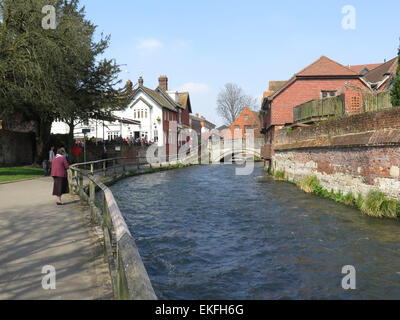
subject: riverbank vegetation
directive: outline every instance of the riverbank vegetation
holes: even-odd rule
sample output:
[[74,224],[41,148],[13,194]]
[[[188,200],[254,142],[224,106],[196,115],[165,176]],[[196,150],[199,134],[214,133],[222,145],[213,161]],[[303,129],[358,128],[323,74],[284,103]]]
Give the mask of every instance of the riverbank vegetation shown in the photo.
[[289,180],[286,176],[285,170],[280,171],[272,172],[274,179],[278,181],[287,181],[295,184],[302,190],[307,193],[330,199],[338,203],[357,208],[365,214],[372,217],[381,218],[400,218],[400,202],[386,197],[385,194],[379,191],[370,191],[364,199],[360,193],[356,196],[350,192],[344,195],[341,191],[337,192],[333,190],[329,191],[323,187],[318,179],[315,175],[309,176],[298,182]]

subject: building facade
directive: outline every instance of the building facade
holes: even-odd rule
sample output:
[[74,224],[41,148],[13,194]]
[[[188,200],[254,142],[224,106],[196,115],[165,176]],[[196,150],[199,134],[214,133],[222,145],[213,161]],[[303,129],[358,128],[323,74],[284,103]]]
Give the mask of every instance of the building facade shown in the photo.
[[362,112],[362,92],[371,90],[363,77],[366,73],[370,72],[370,68],[375,68],[381,64],[354,66],[344,66],[326,57],[322,57],[301,71],[296,74],[288,81],[282,85],[282,82],[272,82],[278,84],[276,92],[270,88],[269,92],[264,93],[264,97],[261,110],[262,118],[262,132],[265,137],[265,146],[263,152],[263,157],[269,161],[273,154],[274,139],[276,131],[289,124],[293,123],[293,108],[314,99],[334,97],[345,93],[345,107],[349,114]]

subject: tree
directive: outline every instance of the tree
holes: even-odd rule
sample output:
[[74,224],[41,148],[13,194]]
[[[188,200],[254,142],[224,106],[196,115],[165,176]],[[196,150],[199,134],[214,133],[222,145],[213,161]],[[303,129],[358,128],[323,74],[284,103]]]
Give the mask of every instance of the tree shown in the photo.
[[[104,54],[111,38],[102,36],[98,43],[93,40],[96,27],[85,18],[84,8],[79,8],[79,0],[0,0],[0,117],[17,113],[22,114],[25,118],[36,122],[36,162],[40,162],[48,146],[52,121],[56,119],[65,120],[70,126],[70,142],[73,138],[73,130],[76,120],[97,112],[105,112],[127,101],[122,91],[114,88],[119,82],[116,77],[120,71],[115,61],[104,59],[98,62],[98,56]],[[41,22],[44,16],[41,9],[50,3],[56,10],[56,29],[43,29]]]
[[237,118],[247,105],[250,109],[255,109],[257,104],[256,99],[250,96],[245,94],[243,90],[238,85],[231,83],[227,83],[224,88],[219,94],[217,100],[217,110],[218,114],[222,117],[227,125],[231,125]]
[[391,92],[391,101],[393,106],[400,106],[400,47],[399,50],[399,65],[397,71],[395,80]]

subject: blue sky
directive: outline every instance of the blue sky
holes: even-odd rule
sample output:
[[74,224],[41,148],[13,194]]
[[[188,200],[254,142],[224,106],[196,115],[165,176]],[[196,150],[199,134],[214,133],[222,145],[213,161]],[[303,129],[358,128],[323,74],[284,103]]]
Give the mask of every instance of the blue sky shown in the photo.
[[[117,0],[82,0],[80,4],[85,5],[87,15],[98,27],[98,33],[111,34],[111,44],[105,56],[115,58],[119,64],[124,64],[121,78],[124,82],[130,78],[135,83],[141,74],[144,79],[144,85],[154,89],[158,85],[158,75],[165,74],[169,77],[169,89],[186,89],[190,91],[193,112],[203,115],[218,125],[224,124],[216,112],[216,98],[225,83],[232,82],[241,86],[247,94],[258,97],[267,89],[269,80],[286,80],[322,55],[326,56],[345,65],[352,64],[377,63],[394,57],[399,46],[400,28],[400,0],[371,1],[367,0],[303,0],[258,1],[214,0],[147,1]],[[342,25],[343,16],[342,7],[352,5],[356,10],[356,30],[343,30]]]

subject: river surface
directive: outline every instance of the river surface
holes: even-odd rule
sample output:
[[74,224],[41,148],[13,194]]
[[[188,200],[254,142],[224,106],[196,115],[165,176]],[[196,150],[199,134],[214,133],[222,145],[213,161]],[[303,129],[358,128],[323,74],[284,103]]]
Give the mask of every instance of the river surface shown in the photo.
[[[246,176],[235,176],[235,165],[199,166],[133,177],[119,182],[111,188],[136,242],[156,293],[160,299],[400,299],[400,223],[396,221],[375,219],[364,216],[359,211],[334,202],[304,193],[292,184],[277,182],[264,175],[261,164],[257,164],[253,174]],[[342,268],[347,264],[356,268],[356,290],[343,290],[342,285]]]

